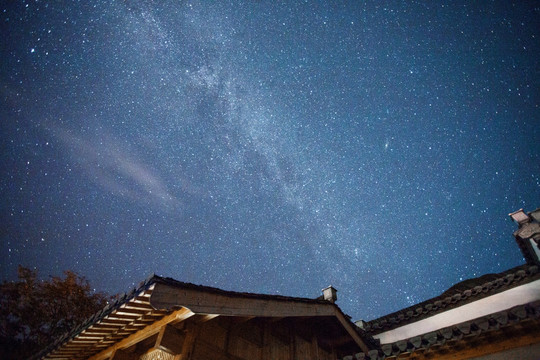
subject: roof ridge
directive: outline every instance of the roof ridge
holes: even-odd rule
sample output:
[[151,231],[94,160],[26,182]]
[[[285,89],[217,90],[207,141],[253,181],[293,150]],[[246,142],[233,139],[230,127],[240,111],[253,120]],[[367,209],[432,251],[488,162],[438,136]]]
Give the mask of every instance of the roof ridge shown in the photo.
[[412,353],[418,350],[427,349],[433,346],[442,345],[450,341],[458,340],[466,336],[473,336],[499,329],[503,327],[530,319],[540,320],[540,299],[526,304],[519,305],[474,319],[408,338],[383,345],[378,349],[371,350],[368,354],[360,353],[346,357],[342,359],[378,359],[382,360],[388,357],[394,358],[405,352]]
[[[422,302],[370,321],[365,323],[363,327],[369,333],[381,332],[399,327],[403,323],[413,318],[417,320],[442,312],[448,308],[456,307],[464,303],[466,303],[500,292],[501,288],[511,288],[521,283],[525,280],[540,276],[538,266],[525,264],[508,270],[498,274],[487,274],[496,276],[495,279],[481,283],[475,286],[469,284],[473,279],[469,279],[454,285],[440,295]],[[459,284],[468,285],[465,289],[459,289]],[[485,277],[485,275],[478,278],[477,279]],[[452,293],[453,288],[456,292]]]
[[230,296],[245,297],[271,298],[275,300],[296,301],[328,304],[329,301],[320,299],[319,297],[315,298],[282,295],[280,294],[258,293],[246,292],[231,290],[227,290],[216,287],[196,284],[193,283],[180,281],[170,277],[165,277],[155,276],[156,282],[173,286],[180,286],[193,289],[218,293]]

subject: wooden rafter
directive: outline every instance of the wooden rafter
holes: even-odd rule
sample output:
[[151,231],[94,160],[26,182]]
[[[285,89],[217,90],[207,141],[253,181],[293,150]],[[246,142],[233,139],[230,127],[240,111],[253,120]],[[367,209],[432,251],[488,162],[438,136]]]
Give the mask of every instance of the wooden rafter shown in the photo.
[[[355,344],[366,353],[369,349],[353,326],[334,303],[315,300],[230,292],[217,289],[177,282],[171,279],[163,279],[152,284],[146,289],[124,300],[107,313],[59,347],[49,353],[42,359],[77,359],[106,360],[131,359],[151,351],[163,351],[174,355],[176,359],[186,360],[191,356],[197,331],[207,322],[218,317],[226,317],[240,324],[246,324],[256,318],[264,318],[264,323],[290,327],[292,319],[312,325],[319,323],[330,326],[314,335],[306,335],[311,348],[321,345],[330,352],[335,346],[342,347],[350,341],[349,347]],[[292,335],[301,330],[296,328],[287,334],[284,343],[292,341],[290,351],[296,353],[295,341],[302,341]],[[324,341],[328,329],[332,329],[332,341]],[[273,334],[273,338],[283,335],[278,332]],[[266,340],[261,339],[261,347]]]
[[181,288],[165,284],[156,284],[150,299],[150,304],[157,309],[170,309],[181,305],[187,307],[193,312],[199,314],[219,314],[227,316],[244,317],[250,318],[255,317],[273,317],[277,318],[290,317],[309,317],[328,316],[335,317],[351,337],[363,351],[368,352],[368,347],[350,323],[337,308],[333,303],[314,303],[290,300],[279,300],[268,298],[233,296],[209,291]]
[[115,351],[127,348],[151,336],[158,334],[162,327],[172,323],[182,321],[194,315],[195,314],[188,309],[182,308],[166,316],[152,324],[120,341],[112,346],[93,356],[88,360],[104,360],[110,358]]

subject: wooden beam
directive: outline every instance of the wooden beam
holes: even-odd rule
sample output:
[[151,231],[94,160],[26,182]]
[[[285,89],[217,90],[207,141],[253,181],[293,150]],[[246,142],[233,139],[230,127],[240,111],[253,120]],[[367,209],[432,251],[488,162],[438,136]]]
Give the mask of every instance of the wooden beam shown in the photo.
[[270,345],[271,343],[271,330],[270,325],[268,321],[263,322],[263,333],[262,356],[262,360],[272,360],[271,357]]
[[105,326],[122,326],[129,323],[131,321],[127,320],[115,320],[107,318],[101,320],[99,324]]
[[119,321],[131,322],[131,321],[135,320],[141,316],[142,315],[136,314],[128,314],[124,312],[125,313],[116,313],[116,312],[107,316],[108,318],[109,319]]
[[113,353],[118,349],[123,349],[133,345],[149,337],[158,333],[162,327],[168,324],[178,322],[187,319],[195,314],[188,309],[182,308],[166,316],[129,336],[110,347],[91,357],[89,360],[104,360],[110,358]]
[[114,312],[111,314],[119,313],[123,313],[140,315],[149,316],[155,315],[156,316],[161,316],[164,314],[162,312],[156,311],[152,308],[151,307],[147,308],[138,308],[124,307],[126,308],[118,309],[122,311]]
[[186,324],[186,336],[182,346],[182,350],[181,352],[182,356],[182,360],[191,360],[193,353],[194,348],[200,329],[200,325],[191,322],[188,324]]
[[369,349],[360,336],[352,326],[353,326],[343,315],[336,307],[335,310],[335,315],[339,321],[345,329],[354,340],[364,353],[368,354],[369,350]]
[[261,298],[244,296],[239,295],[235,296],[230,296],[225,293],[221,293],[212,291],[186,288],[180,288],[165,284],[157,283],[150,299],[151,305],[156,309],[164,309],[169,310],[181,306],[187,307],[193,312],[199,314],[218,314],[227,316],[256,317],[287,317],[310,316],[333,316],[335,312],[333,304],[307,302],[282,299]]
[[202,315],[199,320],[199,323],[207,322],[208,321],[213,320],[213,319],[218,317],[220,315],[216,314],[205,314],[207,315]]
[[135,301],[133,300],[120,307],[122,308],[135,309],[141,309],[146,310],[151,309],[151,306],[149,304],[148,300],[144,301],[145,302],[139,301]]
[[161,342],[165,332],[166,327],[169,326],[168,324],[164,326],[159,330],[159,332],[157,338],[155,342],[155,347],[154,345],[153,349],[159,349],[159,345]]
[[186,336],[183,331],[177,329],[171,325],[167,324],[162,329],[156,341],[155,347],[159,349],[163,350],[173,355],[178,355],[182,353],[182,347]]

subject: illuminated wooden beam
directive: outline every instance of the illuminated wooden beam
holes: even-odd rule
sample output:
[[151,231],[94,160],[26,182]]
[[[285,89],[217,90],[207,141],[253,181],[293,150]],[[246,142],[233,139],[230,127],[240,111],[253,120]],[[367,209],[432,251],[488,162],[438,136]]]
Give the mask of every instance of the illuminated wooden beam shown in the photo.
[[162,328],[168,324],[182,321],[194,315],[196,315],[187,308],[181,308],[144,328],[120,341],[112,346],[93,356],[88,360],[103,360],[111,358],[115,351],[124,349],[136,344],[141,341],[149,337],[158,333]]

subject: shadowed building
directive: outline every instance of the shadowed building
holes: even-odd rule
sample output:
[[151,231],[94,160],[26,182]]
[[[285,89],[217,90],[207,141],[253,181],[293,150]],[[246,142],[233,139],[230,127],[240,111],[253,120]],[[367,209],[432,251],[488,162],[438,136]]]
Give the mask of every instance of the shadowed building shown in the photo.
[[367,353],[356,353],[349,359],[502,359],[536,360],[540,358],[540,281],[538,241],[540,237],[540,208],[528,214],[520,210],[509,215],[520,226],[514,235],[527,263],[499,274],[490,274],[458,283],[439,296],[410,307],[368,322],[360,321],[356,324],[380,342],[380,347]]
[[152,276],[137,289],[106,308],[45,351],[38,359],[72,359],[113,360],[136,359],[146,360],[165,359],[337,359],[349,353],[373,349],[378,345],[351,321],[335,304],[335,289],[330,287],[323,290],[323,296],[317,299],[298,298],[233,292],[180,282],[173,279]]
[[101,311],[34,358],[42,359],[143,360],[190,360],[209,359],[232,360],[268,359],[301,360],[369,359],[374,360],[397,359],[511,359],[531,360],[540,358],[540,279],[538,242],[540,238],[540,209],[527,214],[521,210],[509,215],[520,226],[514,235],[526,260],[525,264],[498,274],[490,274],[456,284],[441,295],[410,307],[368,322],[358,321],[354,325],[335,303],[337,298],[335,288],[325,288],[321,297],[312,299],[234,292],[180,282],[173,279],[153,276],[138,287]]

